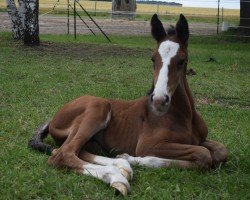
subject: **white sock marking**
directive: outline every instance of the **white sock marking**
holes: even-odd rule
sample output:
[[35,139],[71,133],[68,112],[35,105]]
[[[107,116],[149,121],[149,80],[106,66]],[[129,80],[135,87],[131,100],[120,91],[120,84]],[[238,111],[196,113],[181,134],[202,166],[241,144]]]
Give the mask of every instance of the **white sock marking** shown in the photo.
[[141,157],[134,157],[127,154],[122,154],[121,157],[125,159],[132,165],[136,165],[149,167],[158,168],[163,167],[167,167],[171,165],[172,163],[176,162],[175,160],[167,159],[160,158],[151,156]]
[[128,190],[130,187],[130,186],[126,178],[123,176],[122,175],[117,167],[113,166],[104,166],[92,164],[88,163],[90,164],[87,164],[83,165],[83,174],[87,175],[92,176],[112,185],[114,183],[119,182],[125,184]]
[[93,163],[106,166],[114,166],[120,169],[123,169],[130,173],[132,179],[133,173],[132,169],[128,161],[122,158],[110,158],[99,156],[96,155],[94,159],[93,158]]

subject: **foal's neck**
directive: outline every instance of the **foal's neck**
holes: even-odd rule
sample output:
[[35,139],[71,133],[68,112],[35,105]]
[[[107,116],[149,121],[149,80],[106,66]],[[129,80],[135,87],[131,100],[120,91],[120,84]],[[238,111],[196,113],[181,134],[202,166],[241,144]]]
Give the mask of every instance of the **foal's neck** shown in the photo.
[[181,78],[179,86],[176,89],[173,95],[172,100],[172,104],[175,108],[175,110],[178,110],[187,116],[192,117],[192,115],[195,110],[194,102],[192,94],[189,88],[188,83],[186,77],[185,73]]
[[195,105],[193,96],[191,90],[190,90],[186,75],[186,71],[185,70],[185,75],[183,77],[183,82],[185,89],[187,95],[191,106],[192,111],[196,110],[195,109]]

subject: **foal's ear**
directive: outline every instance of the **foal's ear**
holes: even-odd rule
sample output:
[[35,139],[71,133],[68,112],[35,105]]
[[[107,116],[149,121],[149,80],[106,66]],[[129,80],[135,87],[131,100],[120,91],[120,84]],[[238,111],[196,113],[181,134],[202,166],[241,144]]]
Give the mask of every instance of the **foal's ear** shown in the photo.
[[166,36],[166,32],[161,22],[158,18],[157,14],[154,14],[151,19],[151,33],[154,38],[157,42],[159,42],[165,38]]
[[178,21],[176,25],[176,32],[178,37],[183,43],[187,45],[187,44],[189,37],[189,30],[188,23],[185,17],[183,17],[185,16],[181,14]]

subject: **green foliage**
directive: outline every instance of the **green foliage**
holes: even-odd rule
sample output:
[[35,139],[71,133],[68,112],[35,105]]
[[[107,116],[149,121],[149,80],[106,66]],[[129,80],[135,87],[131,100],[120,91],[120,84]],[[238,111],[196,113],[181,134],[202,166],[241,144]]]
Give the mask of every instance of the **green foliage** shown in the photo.
[[[0,199],[122,199],[122,196],[115,196],[113,191],[105,183],[90,177],[51,168],[46,163],[48,156],[31,150],[27,148],[27,142],[38,125],[47,119],[52,117],[61,105],[76,97],[87,93],[108,98],[133,99],[143,95],[150,88],[152,79],[152,71],[150,58],[152,50],[156,45],[150,37],[118,36],[111,36],[112,44],[107,43],[103,36],[79,36],[76,41],[70,36],[41,35],[41,46],[28,48],[19,43],[12,41],[10,33],[0,33],[0,108],[0,156]],[[229,158],[227,163],[219,168],[206,172],[171,169],[151,169],[139,167],[133,167],[135,176],[131,183],[131,193],[127,199],[249,199],[250,178],[249,117],[250,119],[249,100],[250,45],[239,41],[238,43],[226,41],[216,37],[191,37],[189,48],[190,56],[189,67],[195,70],[197,74],[188,78],[197,102],[197,108],[201,113],[208,125],[210,134],[209,138],[223,142],[229,150]],[[218,62],[206,62],[210,57],[214,58]],[[52,142],[51,137],[47,141]]]

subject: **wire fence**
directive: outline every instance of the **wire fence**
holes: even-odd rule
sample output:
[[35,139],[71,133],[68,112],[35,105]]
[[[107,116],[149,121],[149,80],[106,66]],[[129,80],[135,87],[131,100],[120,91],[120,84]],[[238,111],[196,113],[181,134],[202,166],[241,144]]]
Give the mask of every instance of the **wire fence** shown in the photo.
[[[156,4],[137,3],[136,12],[131,12],[135,17],[134,21],[119,19],[118,20],[112,19],[112,15],[115,11],[113,9],[112,2],[92,1],[86,1],[80,0],[79,2],[90,14],[103,31],[107,34],[134,35],[146,35],[150,34],[150,19],[153,13],[159,14],[163,22],[164,26],[175,24],[180,13],[184,14],[188,20],[190,25],[190,31],[192,35],[213,35],[232,28],[250,29],[249,27],[239,26],[240,18],[240,9],[226,9],[221,6],[231,3],[230,4],[236,5],[240,2],[236,0],[227,1],[225,0],[191,0],[187,2],[206,3],[216,3],[220,6],[216,8],[187,7],[163,5],[162,3]],[[90,29],[96,34],[100,33],[100,31],[93,22],[82,10],[78,4],[76,4],[76,10],[80,18],[76,16],[76,20],[74,23],[74,11],[68,5],[67,1],[57,0],[50,3],[48,1],[39,5],[40,9],[40,15],[39,19],[40,27],[40,33],[51,34],[73,34],[75,29],[76,34],[91,34]],[[10,29],[10,23],[6,12],[0,12],[0,31]],[[186,0],[180,0],[176,2],[185,4]],[[68,0],[69,4],[73,6],[73,0]],[[250,20],[250,18],[243,18],[246,20]],[[250,37],[250,35],[246,35],[243,37]],[[234,35],[233,32],[230,36]]]

